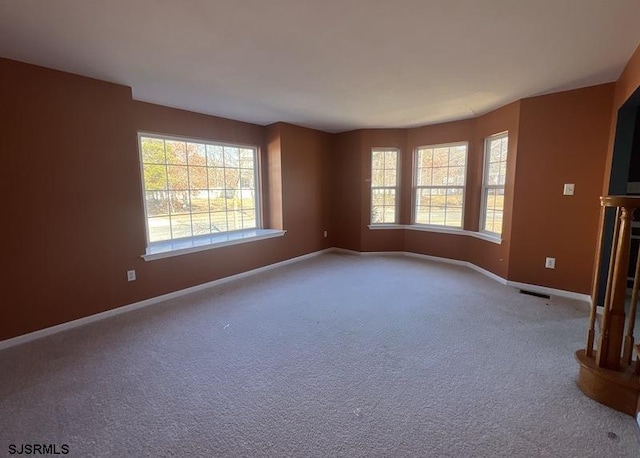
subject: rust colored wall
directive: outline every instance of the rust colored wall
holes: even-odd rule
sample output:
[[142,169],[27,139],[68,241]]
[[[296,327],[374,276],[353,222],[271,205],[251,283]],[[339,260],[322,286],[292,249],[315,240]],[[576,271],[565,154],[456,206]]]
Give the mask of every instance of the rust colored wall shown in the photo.
[[[457,142],[468,142],[468,156],[471,156],[475,119],[464,120],[414,128],[407,129],[406,136],[406,149],[403,163],[404,169],[409,173],[403,174],[404,182],[408,184],[405,188],[408,206],[404,213],[403,224],[411,224],[412,218],[414,196],[412,192],[414,152],[417,147]],[[404,230],[404,250],[408,252],[467,261],[469,255],[468,250],[469,239],[465,236],[444,234],[428,232]],[[467,213],[465,209],[464,224],[466,228]],[[465,202],[469,196],[465,194]]]
[[[584,293],[589,293],[598,217],[597,200],[602,183],[612,92],[612,84],[588,88],[518,101],[474,119],[409,129],[386,129],[366,130],[349,133],[350,138],[361,138],[350,143],[340,140],[340,155],[351,159],[352,170],[334,176],[335,185],[346,189],[351,185],[350,219],[345,219],[342,227],[360,241],[360,250],[355,242],[350,248],[360,251],[405,251],[467,261],[510,280]],[[507,171],[503,241],[499,244],[467,236],[407,230],[369,230],[370,184],[370,149],[376,146],[392,146],[402,148],[401,224],[410,224],[412,200],[411,192],[413,152],[418,146],[465,141],[469,142],[468,173],[464,229],[478,231],[485,137],[505,131],[509,131],[509,151]],[[577,194],[571,198],[562,198],[563,183],[576,183]],[[558,265],[555,270],[544,269],[544,256],[556,256]],[[353,188],[353,175],[362,177],[359,189]],[[352,159],[359,152],[359,168]],[[356,191],[359,195],[359,202],[353,202]],[[354,210],[359,212],[358,217],[353,217]]]
[[0,118],[3,163],[0,181],[7,219],[2,226],[2,239],[8,241],[3,254],[4,271],[2,281],[3,296],[0,311],[0,340],[109,309],[136,295],[127,288],[125,272],[139,263],[140,245],[144,243],[144,228],[134,227],[143,212],[135,131],[131,127],[130,105],[131,95],[129,88],[6,60],[0,58]]
[[330,199],[331,234],[333,234],[333,243],[335,247],[357,251],[361,251],[361,212],[362,206],[361,197],[362,187],[359,179],[362,175],[361,151],[362,147],[362,131],[353,131],[334,135],[332,142],[331,162],[332,166],[332,177],[329,195]]
[[[609,158],[606,154],[612,112],[640,81],[640,52],[636,53],[615,89],[608,85],[526,99],[473,119],[411,129],[373,129],[332,135],[283,123],[265,127],[134,101],[129,88],[0,58],[2,149],[5,162],[0,178],[4,196],[17,196],[4,201],[13,224],[3,226],[3,239],[10,241],[5,251],[6,272],[2,282],[6,292],[0,312],[0,340],[334,246],[359,251],[407,251],[468,261],[511,280],[580,292],[589,292],[597,226],[598,199]],[[140,131],[260,146],[265,195],[263,216],[273,226],[288,230],[283,237],[146,262],[140,258],[146,247],[137,136]],[[418,146],[463,141],[469,141],[469,172],[466,195],[465,230],[478,230],[484,137],[506,130],[510,133],[504,239],[502,246],[467,236],[403,230],[370,231],[370,151],[372,147],[399,147],[401,152],[400,224],[411,223],[413,150]],[[561,196],[563,182],[576,183],[575,197]],[[544,255],[557,257],[556,270],[543,269]],[[137,271],[138,281],[127,283],[125,273],[129,268]]]
[[440,233],[404,230],[405,244],[405,251],[413,253],[465,261],[469,259],[469,238],[463,235],[445,234]]
[[329,155],[331,148],[331,134],[283,123],[279,123],[280,131],[282,162],[282,190],[284,227],[287,231],[287,249],[282,252],[285,259],[331,247],[330,240],[323,237],[323,231],[330,229],[329,208],[324,199],[328,192]]
[[[599,198],[602,187],[602,172],[605,168],[613,88],[613,84],[609,84],[521,100],[520,125],[516,171],[509,276],[510,280],[589,294],[591,284],[599,217]],[[575,196],[563,196],[563,183],[575,183]],[[556,257],[556,270],[544,269],[545,256]]]
[[280,130],[278,125],[272,125],[267,127],[266,138],[266,153],[263,157],[263,164],[267,164],[263,174],[263,187],[266,191],[263,201],[265,212],[263,212],[263,220],[265,227],[270,227],[276,229],[283,229],[282,186],[282,156],[281,147]]
[[[409,176],[403,176],[406,183],[413,183],[413,153],[418,147],[441,144],[459,142],[468,142],[468,156],[471,156],[473,138],[475,122],[474,118],[465,120],[407,129],[407,160],[404,165],[409,172]],[[409,194],[409,209],[404,223],[411,224],[412,214],[413,196],[411,192]],[[467,213],[465,210],[463,227],[467,228]],[[468,198],[468,194],[465,194],[465,203]],[[429,236],[429,233],[422,233],[423,236]],[[467,192],[470,187],[467,183]]]
[[[284,228],[289,232],[282,237],[146,262],[140,258],[146,247],[137,136],[138,130],[221,141],[254,144],[265,150],[265,127],[133,101],[129,88],[0,58],[0,86],[3,90],[0,111],[4,165],[1,179],[3,195],[16,197],[7,200],[8,212],[15,224],[3,225],[3,239],[12,241],[4,255],[8,269],[3,279],[4,296],[0,316],[0,340],[37,330],[141,300],[267,265],[329,246],[320,231],[328,222],[327,210],[322,198],[327,182],[322,171],[326,169],[330,144],[328,134],[285,125],[281,136],[283,203]],[[137,282],[126,282],[127,269],[137,270]]]
[[505,195],[502,238],[502,244],[497,244],[474,238],[469,239],[469,261],[504,278],[508,278],[508,272],[512,234],[512,223],[515,176],[518,151],[520,116],[520,102],[515,102],[484,115],[476,119],[474,137],[470,149],[468,168],[471,172],[467,186],[467,193],[466,197],[469,211],[465,215],[465,228],[474,231],[479,229],[481,197],[484,163],[484,139],[490,136],[507,130],[509,134],[507,165],[507,173],[505,183]]

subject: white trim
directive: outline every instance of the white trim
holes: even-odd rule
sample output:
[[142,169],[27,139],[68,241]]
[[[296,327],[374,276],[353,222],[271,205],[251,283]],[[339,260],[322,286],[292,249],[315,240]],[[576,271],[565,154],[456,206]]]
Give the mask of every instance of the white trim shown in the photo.
[[[467,185],[467,175],[469,170],[468,166],[469,152],[469,141],[454,142],[434,145],[427,145],[419,146],[414,149],[412,167],[413,172],[412,183],[411,217],[411,221],[416,225],[416,208],[417,194],[419,189],[431,189],[438,188],[447,189],[462,188],[462,194],[461,224],[464,225],[465,215],[466,209],[465,200]],[[462,185],[418,185],[418,175],[421,167],[418,164],[418,156],[420,150],[434,150],[438,148],[455,148],[453,147],[465,146],[464,177],[464,181]],[[447,163],[447,169],[451,166]],[[445,215],[446,213],[446,203],[445,205]],[[458,229],[462,230],[462,226]]]
[[421,224],[415,223],[417,224],[405,225],[405,228],[409,230],[427,232],[439,233],[457,235],[470,235],[467,233],[472,231],[467,231],[461,228],[451,227],[445,226],[429,225]]
[[335,247],[332,248],[328,250],[330,251],[344,254],[360,256],[361,252],[353,250]]
[[144,300],[64,323],[0,341],[0,350],[15,346],[111,317],[126,313],[171,299],[209,288],[232,281],[315,257],[325,253],[334,252],[357,256],[388,255],[394,255],[415,258],[467,267],[507,286],[562,297],[584,301],[590,304],[592,299],[589,295],[541,286],[509,281],[493,273],[470,262],[466,261],[402,251],[386,252],[361,252],[336,247],[332,247],[271,264],[237,274]]
[[474,264],[468,261],[465,261],[447,258],[433,256],[409,252],[404,252],[404,256],[419,258],[436,262],[440,262],[450,264],[463,266],[469,268],[490,278],[504,285],[507,285],[507,280],[501,277],[496,274]]
[[263,272],[318,256],[335,250],[333,248],[329,248],[289,259],[230,276],[222,278],[140,301],[88,316],[36,331],[0,341],[0,350],[38,339],[108,318],[126,313],[155,304],[171,299],[199,291],[232,281],[257,274]]
[[[153,249],[154,242],[150,242],[149,218],[148,213],[146,196],[147,190],[145,185],[143,152],[142,143],[143,138],[162,140],[164,147],[166,157],[166,141],[185,142],[185,148],[187,143],[199,144],[205,147],[210,146],[218,146],[242,149],[250,149],[253,151],[254,165],[253,169],[254,179],[254,183],[256,223],[257,228],[261,228],[263,220],[262,210],[263,194],[260,169],[261,165],[261,158],[260,149],[257,145],[239,144],[235,144],[202,139],[143,132],[138,131],[138,151],[140,170],[140,178],[142,185],[142,191],[141,196],[144,210],[147,248],[147,254],[142,256],[145,260],[159,259],[168,256],[154,257],[147,257]],[[184,251],[170,250],[176,253],[171,255],[179,255],[197,251],[201,251],[206,248],[196,250]],[[168,239],[168,243],[175,242],[179,244],[184,242],[184,240],[176,239]],[[215,242],[210,244],[212,248],[226,245],[217,245]],[[200,240],[200,236],[189,237],[189,239]],[[208,235],[212,237],[216,237],[220,234],[212,233]],[[168,215],[170,227],[172,224],[171,215]],[[165,156],[164,167],[168,165]],[[188,157],[185,166],[189,166]],[[158,244],[163,247],[163,241]],[[168,179],[167,171],[165,171],[166,178]],[[192,216],[191,212],[187,213]]]
[[481,240],[488,241],[495,244],[501,245],[503,240],[498,235],[490,233],[484,232],[464,231],[470,236]]
[[[370,157],[370,166],[369,170],[370,174],[370,188],[369,192],[370,202],[370,215],[369,219],[372,220],[371,216],[373,211],[373,189],[391,189],[395,191],[395,211],[394,220],[398,221],[399,217],[400,201],[400,193],[401,159],[401,152],[400,148],[394,147],[372,147]],[[387,151],[396,152],[396,166],[395,170],[396,174],[396,186],[373,186],[373,155],[374,151],[389,152]],[[386,166],[382,171],[387,171]],[[392,223],[381,223],[384,224],[394,224]]]
[[440,233],[454,235],[459,235],[473,237],[482,240],[501,245],[503,240],[500,237],[486,233],[466,230],[457,228],[442,226],[415,224],[406,225],[400,224],[376,224],[366,226],[371,230],[393,230],[402,229],[425,232]]
[[386,230],[405,229],[406,227],[407,226],[401,224],[379,223],[377,224],[370,224],[369,223],[368,228],[372,230]]
[[489,234],[494,237],[501,237],[502,230],[504,229],[504,205],[503,208],[503,222],[500,234],[484,230],[487,209],[486,206],[486,189],[502,189],[504,194],[506,191],[506,171],[505,174],[505,183],[502,185],[488,185],[486,182],[488,173],[489,165],[487,153],[491,151],[489,145],[492,140],[507,138],[507,158],[505,162],[506,165],[509,157],[509,130],[491,135],[485,138],[483,144],[483,173],[481,193],[481,201],[480,212],[479,229],[480,233]]
[[467,267],[488,277],[498,282],[503,285],[508,286],[508,280],[490,271],[476,265],[470,262],[467,262]]
[[[534,292],[577,300],[591,304],[591,297],[586,294],[563,290],[536,285],[510,281],[494,273],[476,265],[468,261],[465,261],[410,252],[364,252],[359,254],[374,255],[385,255],[394,254],[402,256],[422,259],[430,261],[439,262],[467,267],[498,282],[503,285],[517,289],[522,289]],[[342,249],[333,249],[337,251]]]
[[180,142],[202,143],[217,146],[222,146],[258,149],[258,145],[249,143],[240,143],[221,141],[205,137],[198,137],[175,135],[170,135],[162,133],[147,131],[138,131],[138,136],[150,137],[152,138]]
[[405,252],[399,251],[380,251],[376,252],[360,252],[360,255],[363,256],[379,255],[380,256],[402,256],[406,253]]
[[287,230],[261,229],[252,229],[239,232],[233,232],[218,234],[214,234],[186,239],[171,240],[152,244],[147,248],[147,253],[141,256],[145,261],[149,261],[192,253],[212,249],[239,244],[252,242],[271,238],[284,236]]
[[451,142],[447,143],[420,145],[415,148],[415,150],[422,149],[433,149],[449,147],[448,148],[459,146],[466,146],[468,150],[469,142],[470,141],[463,140],[461,141]]
[[557,289],[538,285],[522,283],[513,281],[507,281],[507,286],[513,287],[513,288],[531,291],[538,293],[568,298],[588,302],[590,305],[591,301],[591,297],[589,295],[575,292]]
[[422,259],[430,261],[439,262],[450,264],[463,266],[467,266],[468,263],[465,261],[448,258],[432,256],[418,253],[408,252],[401,252],[405,257],[410,257]]

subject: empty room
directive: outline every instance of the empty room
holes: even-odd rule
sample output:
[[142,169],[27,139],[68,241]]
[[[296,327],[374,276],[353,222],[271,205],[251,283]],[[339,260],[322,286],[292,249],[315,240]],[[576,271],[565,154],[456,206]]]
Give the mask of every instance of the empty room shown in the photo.
[[0,308],[0,455],[247,457],[640,457],[640,346],[634,337],[640,281],[640,131],[640,2],[636,0],[484,0],[351,0],[183,0],[1,0],[0,5],[0,183],[3,199],[2,298]]

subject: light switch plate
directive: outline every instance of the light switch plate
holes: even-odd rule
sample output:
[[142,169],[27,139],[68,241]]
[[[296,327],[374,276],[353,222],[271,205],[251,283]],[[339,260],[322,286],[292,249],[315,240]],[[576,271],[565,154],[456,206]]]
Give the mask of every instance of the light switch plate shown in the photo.
[[575,184],[564,184],[564,188],[563,193],[565,195],[574,195]]
[[551,269],[555,269],[555,258],[550,257],[546,257],[545,262],[545,268]]

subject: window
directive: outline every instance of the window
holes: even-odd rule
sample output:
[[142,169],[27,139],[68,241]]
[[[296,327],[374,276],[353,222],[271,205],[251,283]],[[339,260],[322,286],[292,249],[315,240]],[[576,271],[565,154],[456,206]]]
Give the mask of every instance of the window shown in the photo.
[[463,228],[463,212],[466,175],[467,149],[467,143],[450,144],[420,147],[415,152],[414,223],[419,224],[446,226],[458,228]]
[[504,200],[508,146],[508,133],[504,133],[485,138],[484,169],[482,204],[480,227],[482,231],[498,235],[502,233],[504,205]]
[[142,168],[148,242],[150,243],[259,228],[259,196],[257,183],[257,148],[251,146],[229,145],[142,134],[139,137]]
[[392,224],[397,223],[398,183],[398,161],[399,151],[396,149],[383,149],[375,148],[372,150],[371,171],[371,224]]

